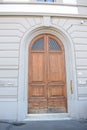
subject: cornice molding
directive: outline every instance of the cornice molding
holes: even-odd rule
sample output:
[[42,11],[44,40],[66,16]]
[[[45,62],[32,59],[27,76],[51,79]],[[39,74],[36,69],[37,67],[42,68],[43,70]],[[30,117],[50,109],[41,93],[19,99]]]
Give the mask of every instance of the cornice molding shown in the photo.
[[57,4],[59,5],[50,4],[49,6],[46,4],[36,4],[32,3],[34,4],[0,4],[0,16],[56,16],[65,17],[80,18],[87,18],[87,15],[85,14],[79,14],[78,11],[78,6],[73,6],[69,5],[71,6],[67,5],[69,6],[63,5],[61,5]]
[[83,15],[79,14],[78,15],[72,14],[73,15],[67,14],[57,14],[43,13],[28,13],[20,12],[22,13],[17,12],[11,13],[12,12],[7,12],[3,13],[5,12],[0,12],[0,17],[5,17],[3,16],[7,17],[11,16],[12,17],[20,17],[33,16],[44,16],[57,17],[63,17],[64,19],[64,17],[68,18],[72,18],[83,19],[87,19],[87,15]]
[[46,2],[21,2],[17,1],[19,2],[0,2],[1,5],[8,4],[6,5],[10,4],[14,5],[12,4],[24,5],[22,4],[27,5],[25,4],[29,5],[27,4],[40,5],[52,5],[56,6],[60,5],[65,6],[74,6],[79,7],[77,6],[82,7],[87,7],[87,5],[85,4],[77,4],[79,3],[73,4],[67,3],[63,3],[53,2],[55,3],[49,2],[44,3]]

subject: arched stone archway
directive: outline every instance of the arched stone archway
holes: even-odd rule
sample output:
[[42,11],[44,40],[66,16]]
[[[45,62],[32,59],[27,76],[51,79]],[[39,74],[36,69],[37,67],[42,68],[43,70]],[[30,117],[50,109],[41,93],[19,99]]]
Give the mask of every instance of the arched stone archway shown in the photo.
[[[38,27],[31,29],[33,30],[28,30],[24,36],[21,43],[20,50],[20,58],[19,75],[19,81],[18,98],[18,119],[20,120],[26,118],[28,114],[28,48],[30,43],[33,38],[41,34],[50,34],[55,36],[59,38],[62,42],[64,46],[65,50],[65,54],[66,68],[66,80],[67,96],[67,115],[74,116],[76,112],[76,94],[76,77],[75,66],[74,53],[74,49],[73,44],[71,39],[65,30],[62,29],[54,26],[48,27],[39,27],[38,25]],[[70,92],[72,91],[70,88],[70,82],[71,80],[74,84],[74,87],[72,88],[74,92],[75,93]]]

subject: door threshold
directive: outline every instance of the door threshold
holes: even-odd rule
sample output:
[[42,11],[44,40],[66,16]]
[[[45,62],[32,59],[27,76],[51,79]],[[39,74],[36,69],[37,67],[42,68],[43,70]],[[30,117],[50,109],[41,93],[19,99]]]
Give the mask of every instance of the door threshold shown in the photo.
[[68,113],[54,113],[50,114],[28,114],[26,118],[25,117],[25,121],[39,121],[52,120],[70,120],[71,119]]

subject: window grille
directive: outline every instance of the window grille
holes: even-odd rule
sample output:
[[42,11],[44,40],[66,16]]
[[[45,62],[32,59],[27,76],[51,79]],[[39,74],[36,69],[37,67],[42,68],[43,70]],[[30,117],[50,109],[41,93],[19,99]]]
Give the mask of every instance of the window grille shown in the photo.
[[51,38],[49,38],[49,50],[61,50],[61,48],[59,44],[58,45],[57,41]]

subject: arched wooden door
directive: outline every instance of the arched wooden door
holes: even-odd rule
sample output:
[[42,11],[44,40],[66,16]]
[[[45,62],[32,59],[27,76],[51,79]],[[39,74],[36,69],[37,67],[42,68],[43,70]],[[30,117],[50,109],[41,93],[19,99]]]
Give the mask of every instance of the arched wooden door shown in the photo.
[[64,53],[64,49],[63,45],[59,39],[52,35],[44,34],[42,35],[40,35],[33,39],[30,45],[29,50],[29,80],[28,87],[29,85],[28,94],[28,112],[31,113],[60,113],[67,112],[67,104],[66,87],[66,83],[65,64]]

